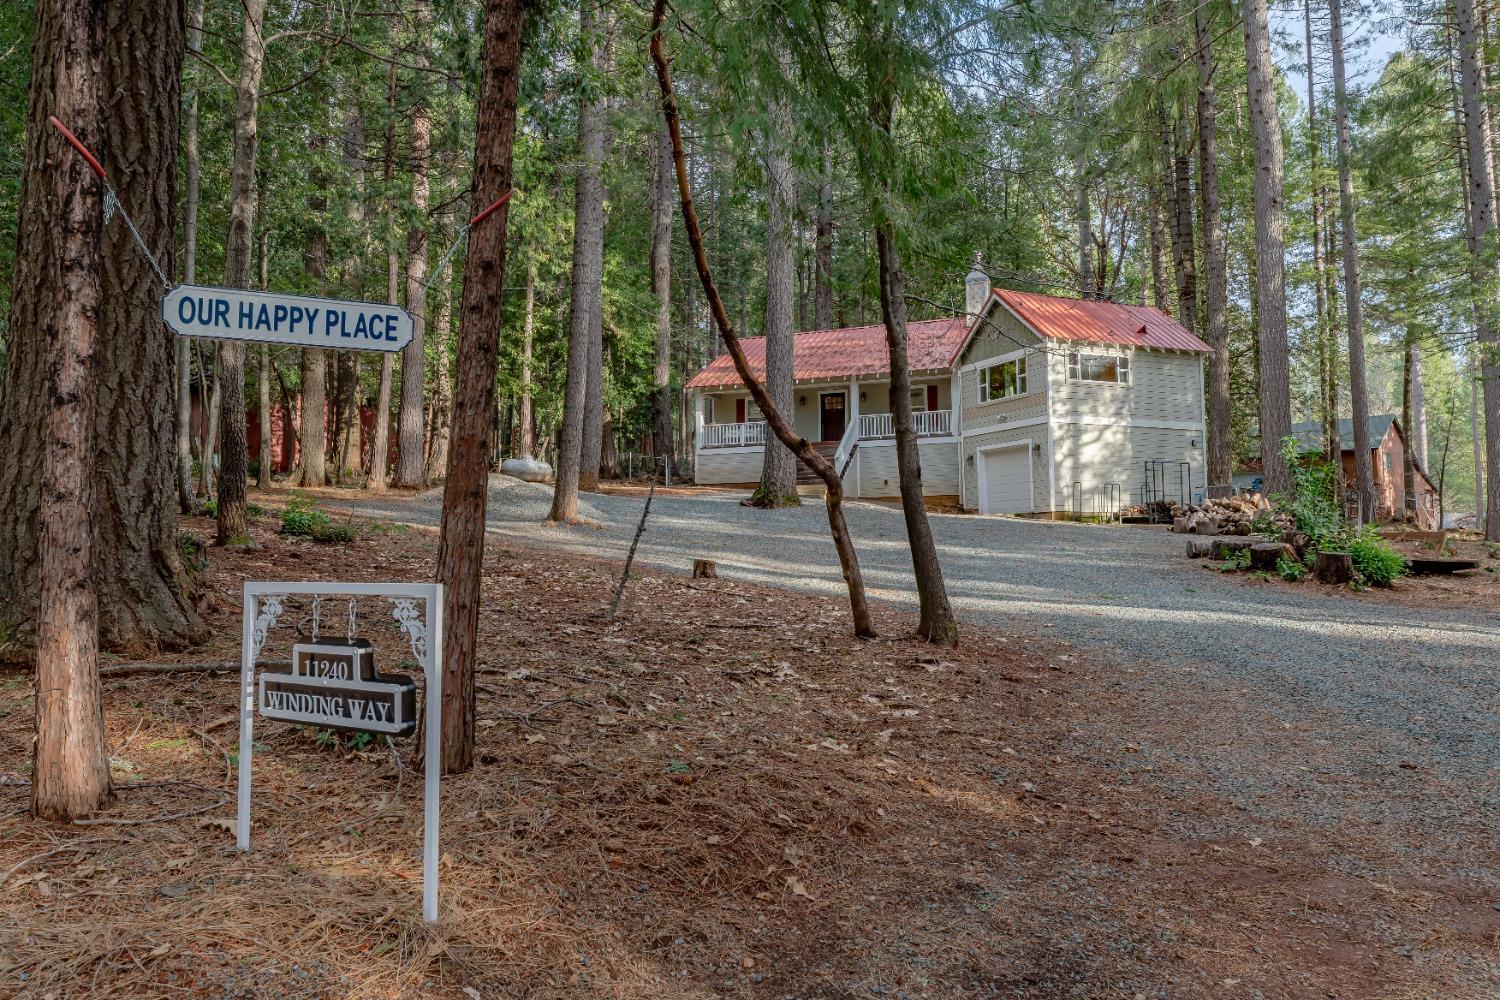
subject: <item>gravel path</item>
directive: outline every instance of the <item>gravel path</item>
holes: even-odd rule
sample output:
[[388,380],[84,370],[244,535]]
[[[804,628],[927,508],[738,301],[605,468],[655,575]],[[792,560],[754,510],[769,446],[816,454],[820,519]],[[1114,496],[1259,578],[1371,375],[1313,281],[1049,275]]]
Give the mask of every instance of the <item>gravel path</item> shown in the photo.
[[[1492,882],[1500,833],[1500,615],[1448,607],[1412,607],[1303,588],[1247,583],[1182,558],[1182,538],[1153,528],[1084,525],[962,515],[931,517],[951,596],[962,619],[981,620],[1018,633],[1036,632],[1098,649],[1120,665],[1120,682],[1143,707],[1142,752],[1191,762],[1210,790],[1241,809],[1331,828],[1354,820],[1375,823],[1404,851],[1420,852],[1435,829],[1466,838],[1467,849],[1442,848],[1441,862],[1464,865]],[[738,493],[657,496],[637,558],[642,564],[685,572],[695,557],[715,559],[724,577],[838,595],[843,589],[821,502],[772,513],[740,507]],[[550,489],[494,477],[489,531],[511,542],[622,559],[642,508],[643,496],[595,495],[582,513],[598,526],[542,527]],[[902,516],[895,507],[855,502],[847,511],[871,597],[915,607],[913,584]],[[436,524],[439,497],[430,493],[414,502],[357,505],[363,513]]]

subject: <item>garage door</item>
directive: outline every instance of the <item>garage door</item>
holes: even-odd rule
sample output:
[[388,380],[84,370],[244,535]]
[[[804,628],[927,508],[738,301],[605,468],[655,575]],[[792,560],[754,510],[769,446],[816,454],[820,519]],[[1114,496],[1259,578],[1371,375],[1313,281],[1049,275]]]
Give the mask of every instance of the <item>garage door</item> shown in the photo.
[[1030,453],[1030,445],[1022,444],[981,453],[979,458],[980,478],[980,509],[982,513],[1028,513],[1033,511]]

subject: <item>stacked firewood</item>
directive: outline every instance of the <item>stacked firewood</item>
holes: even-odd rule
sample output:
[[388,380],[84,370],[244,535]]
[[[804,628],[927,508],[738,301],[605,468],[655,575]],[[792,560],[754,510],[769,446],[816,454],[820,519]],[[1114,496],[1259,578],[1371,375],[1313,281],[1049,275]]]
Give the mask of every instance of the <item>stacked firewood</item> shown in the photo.
[[1229,535],[1248,536],[1257,528],[1279,534],[1293,527],[1293,519],[1288,515],[1277,511],[1259,491],[1247,490],[1235,496],[1208,499],[1201,506],[1191,505],[1181,509],[1172,522],[1174,532],[1204,535]]

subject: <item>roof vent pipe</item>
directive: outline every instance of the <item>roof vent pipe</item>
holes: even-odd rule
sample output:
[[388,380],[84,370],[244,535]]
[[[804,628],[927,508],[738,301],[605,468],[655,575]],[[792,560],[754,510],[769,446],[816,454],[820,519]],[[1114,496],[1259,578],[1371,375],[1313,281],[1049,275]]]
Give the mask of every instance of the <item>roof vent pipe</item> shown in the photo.
[[967,320],[972,324],[983,310],[991,291],[991,279],[980,267],[980,255],[976,251],[972,268],[965,280],[965,309]]

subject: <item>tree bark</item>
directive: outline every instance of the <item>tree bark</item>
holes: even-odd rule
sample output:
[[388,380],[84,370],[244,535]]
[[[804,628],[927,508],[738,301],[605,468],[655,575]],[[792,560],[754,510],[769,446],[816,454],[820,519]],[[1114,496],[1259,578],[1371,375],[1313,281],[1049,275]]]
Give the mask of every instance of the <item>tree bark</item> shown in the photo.
[[449,348],[452,313],[452,291],[448,276],[444,275],[436,290],[437,300],[434,310],[432,331],[435,339],[433,385],[429,448],[427,462],[426,480],[430,483],[445,477],[449,450],[452,409],[452,376],[449,361]]
[[[225,286],[240,289],[250,288],[255,165],[258,145],[258,104],[264,61],[264,19],[266,0],[244,0],[244,23],[239,77],[237,81],[230,186],[230,219],[225,247]],[[226,544],[246,534],[246,478],[248,466],[244,388],[245,347],[242,342],[224,341],[219,350],[222,399],[220,411],[221,465],[218,477],[217,544]]]
[[1072,105],[1073,121],[1077,146],[1074,165],[1075,201],[1074,209],[1079,248],[1078,283],[1080,299],[1093,299],[1098,290],[1094,283],[1093,238],[1089,189],[1088,160],[1085,136],[1083,98],[1083,71],[1080,44],[1074,41],[1071,56],[1073,92]]
[[[95,447],[103,265],[100,245],[103,186],[47,120],[51,114],[66,122],[86,145],[101,153],[105,146],[105,15],[97,4],[75,0],[43,0],[38,4],[18,221],[18,243],[9,324],[10,338],[0,419],[11,458],[0,467],[0,494],[8,501],[0,511],[6,555],[0,566],[7,611],[13,598],[32,596],[17,584],[40,591],[36,617],[35,724],[31,811],[40,818],[64,820],[85,816],[105,804],[111,793],[98,670],[98,609],[94,563]],[[28,502],[27,492],[46,496],[46,503]],[[35,575],[23,583],[16,576],[29,571]]]
[[1281,441],[1291,433],[1290,385],[1285,302],[1284,173],[1283,151],[1271,53],[1266,0],[1246,0],[1244,7],[1244,33],[1246,44],[1248,85],[1254,147],[1255,265],[1255,294],[1258,325],[1258,352],[1260,383],[1260,426],[1263,479],[1269,493],[1292,494],[1291,472],[1281,454]]
[[1345,80],[1341,8],[1341,0],[1329,0],[1331,50],[1334,80],[1338,167],[1340,178],[1340,208],[1350,383],[1351,414],[1354,446],[1355,486],[1363,518],[1373,520],[1376,515],[1376,497],[1373,478],[1362,313],[1352,170],[1352,159]]
[[1415,521],[1415,478],[1416,460],[1412,431],[1414,410],[1412,397],[1413,385],[1413,367],[1414,331],[1408,329],[1405,340],[1402,369],[1402,402],[1401,421],[1403,433],[1407,435],[1406,446],[1402,450],[1402,501],[1399,511],[1392,510],[1393,516],[1404,517]]
[[1178,295],[1177,320],[1189,330],[1197,330],[1197,280],[1193,218],[1193,206],[1185,115],[1177,112],[1173,120],[1171,174],[1175,211],[1172,228],[1174,264]]
[[1419,465],[1427,472],[1428,452],[1428,429],[1425,408],[1421,343],[1414,339],[1409,346],[1411,378],[1410,394],[1411,398],[1411,408],[1409,432],[1411,438],[1410,449]]
[[[323,349],[306,348],[301,351],[301,405],[299,443],[300,483],[305,486],[322,486],[327,484],[327,354]],[[322,296],[326,291],[326,269],[328,252],[326,176],[320,168],[314,168],[309,177],[313,189],[307,198],[309,224],[306,236],[305,272],[316,293]],[[314,155],[320,155],[326,140],[316,133],[309,142]]]
[[[471,231],[464,275],[454,402],[453,436],[449,454],[438,555],[438,581],[445,586],[442,713],[442,766],[445,773],[458,773],[472,768],[474,755],[475,680],[489,463],[489,428],[499,356],[499,327],[509,208],[505,204]],[[510,189],[523,28],[530,0],[486,0],[482,65],[476,104],[478,109],[470,204],[478,208],[489,206]]]
[[[261,344],[258,348],[258,419],[260,436],[258,451],[257,487],[262,490],[270,490],[272,483],[272,466],[273,460],[270,380],[272,367],[269,345]],[[259,289],[268,291],[269,245],[267,232],[261,231],[259,242]]]
[[[184,219],[184,282],[195,284],[199,200],[201,169],[198,134],[200,68],[194,63],[191,73],[192,92],[184,108],[186,204]],[[192,476],[191,432],[191,399],[192,387],[190,338],[180,337],[176,339],[177,392],[175,438],[177,461],[177,481],[180,511],[185,514],[195,513],[198,508]],[[205,0],[195,0],[186,38],[188,49],[195,52],[201,50]]]
[[[653,450],[662,462],[669,482],[675,459],[673,444],[670,365],[672,332],[671,287],[671,246],[673,211],[672,170],[670,140],[663,125],[655,130],[655,155],[652,161],[652,207],[651,284],[656,300],[656,330],[653,375],[654,396],[653,409]],[[530,420],[529,380],[523,406],[523,424]],[[529,434],[529,422],[522,433]]]
[[1475,22],[1473,0],[1457,0],[1457,22],[1472,210],[1471,221],[1471,245],[1474,255],[1474,304],[1481,377],[1484,416],[1485,460],[1484,466],[1485,496],[1483,530],[1487,541],[1500,541],[1500,338],[1491,287],[1496,277],[1493,246],[1496,212],[1493,176],[1489,161],[1490,136],[1483,109],[1482,67]]
[[[792,165],[783,143],[792,135],[791,112],[783,97],[773,103],[767,135],[767,177],[769,182],[766,245],[765,389],[779,412],[793,414],[795,405],[793,360],[795,273],[792,219],[796,207]],[[768,439],[764,444],[761,479],[751,501],[753,505],[768,508],[798,505],[795,456],[781,441]]]
[[[597,489],[599,449],[590,452],[584,447],[591,427],[588,415],[591,403],[601,399],[592,389],[597,378],[602,389],[602,377],[594,375],[594,366],[602,363],[602,345],[596,357],[593,344],[602,337],[602,256],[604,223],[602,169],[605,141],[602,100],[586,90],[580,98],[578,117],[580,157],[575,190],[575,216],[567,370],[563,410],[563,419],[550,520],[564,522],[576,520],[579,489]],[[583,72],[598,70],[601,50],[593,0],[582,0],[579,28],[590,46]]]
[[798,455],[799,459],[825,482],[825,503],[831,533],[849,594],[855,636],[872,639],[875,635],[857,556],[842,512],[843,488],[840,476],[806,439],[800,437],[773,404],[763,385],[753,377],[750,365],[719,294],[711,272],[691,190],[681,132],[681,122],[664,48],[663,30],[666,14],[666,0],[653,0],[650,51],[662,97],[662,110],[670,135],[683,222],[693,254],[694,264],[716,327],[739,376],[763,413],[772,432]]
[[825,142],[822,155],[822,166],[818,194],[818,207],[815,225],[815,257],[814,306],[813,329],[825,330],[833,327],[832,283],[834,212],[833,177],[831,146]]
[[205,385],[209,386],[206,423],[202,451],[200,459],[199,494],[206,499],[215,495],[217,479],[217,467],[215,460],[219,452],[220,411],[222,406],[222,390],[220,345],[217,341],[208,345],[208,353],[214,358],[210,385],[210,375],[205,367],[204,374]]
[[535,307],[535,288],[537,273],[535,260],[528,260],[525,291],[521,361],[521,394],[519,410],[520,444],[515,450],[518,458],[531,459],[535,448],[532,385],[532,367]]
[[1332,342],[1332,329],[1325,286],[1321,217],[1323,193],[1320,175],[1320,158],[1321,146],[1317,132],[1316,99],[1311,12],[1311,0],[1304,0],[1305,55],[1306,59],[1308,115],[1308,147],[1312,189],[1310,200],[1315,301],[1315,320],[1317,329],[1320,390],[1320,418],[1323,428],[1324,454],[1328,461],[1338,463],[1340,452],[1335,385],[1336,362]]
[[1149,249],[1151,257],[1152,304],[1158,309],[1170,316],[1175,313],[1175,308],[1169,288],[1164,259],[1166,238],[1162,215],[1163,209],[1159,195],[1152,194],[1148,208],[1150,218]]
[[1211,350],[1207,363],[1208,454],[1207,473],[1209,485],[1229,485],[1232,480],[1232,462],[1229,336],[1227,314],[1227,263],[1220,197],[1214,76],[1217,67],[1212,48],[1213,36],[1211,14],[1206,4],[1198,4],[1194,10],[1194,19],[1198,81],[1197,100],[1200,210],[1202,215],[1205,335]]
[[[398,425],[398,450],[395,483],[399,487],[418,488],[424,485],[424,412],[426,289],[428,242],[426,225],[430,188],[428,173],[431,133],[430,109],[422,94],[425,81],[419,80],[414,105],[411,110],[411,208],[416,220],[407,232],[406,307],[413,319],[413,340],[403,349],[401,397]],[[413,36],[415,47],[410,57],[420,76],[427,65],[431,15],[430,0],[416,0],[413,6]]]

